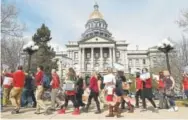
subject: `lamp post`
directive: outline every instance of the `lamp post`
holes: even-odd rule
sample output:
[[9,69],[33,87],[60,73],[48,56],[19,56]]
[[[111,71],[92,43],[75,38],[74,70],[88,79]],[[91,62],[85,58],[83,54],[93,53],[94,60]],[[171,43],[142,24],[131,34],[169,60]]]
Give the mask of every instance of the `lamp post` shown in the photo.
[[33,41],[30,41],[29,43],[23,46],[23,51],[27,53],[29,56],[28,63],[28,67],[27,71],[28,73],[30,69],[31,59],[32,55],[39,49],[39,46],[35,45]]
[[169,72],[171,73],[170,65],[169,60],[169,54],[168,54],[172,49],[173,51],[174,47],[173,42],[172,44],[170,40],[169,39],[169,38],[162,40],[162,42],[158,44],[158,50],[163,52],[164,53],[166,57],[166,61],[167,67]]

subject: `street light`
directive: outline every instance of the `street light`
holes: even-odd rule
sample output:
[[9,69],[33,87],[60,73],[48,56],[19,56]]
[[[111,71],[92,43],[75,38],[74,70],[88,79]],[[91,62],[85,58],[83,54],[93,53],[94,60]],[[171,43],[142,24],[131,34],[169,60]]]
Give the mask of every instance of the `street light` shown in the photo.
[[158,44],[158,50],[163,52],[165,54],[166,58],[167,67],[169,72],[171,73],[171,71],[169,61],[169,57],[168,53],[175,48],[174,47],[173,42],[172,44],[170,40],[169,39],[169,38],[162,40],[162,42]]
[[31,57],[39,48],[39,46],[35,45],[33,41],[30,41],[29,43],[23,46],[23,51],[27,53],[29,55],[28,64],[28,70],[27,70],[29,73],[31,61]]

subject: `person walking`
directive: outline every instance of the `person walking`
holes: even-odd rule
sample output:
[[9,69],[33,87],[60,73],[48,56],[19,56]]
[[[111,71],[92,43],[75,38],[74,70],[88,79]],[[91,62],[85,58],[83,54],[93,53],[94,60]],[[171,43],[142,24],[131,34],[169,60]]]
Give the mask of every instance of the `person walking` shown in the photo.
[[105,85],[103,81],[104,78],[103,77],[99,72],[98,74],[98,80],[99,94],[99,101],[102,109],[103,108],[104,109],[107,105],[106,106],[105,94],[104,87]]
[[106,99],[109,109],[108,108],[109,112],[107,116],[106,114],[106,117],[114,117],[114,109],[113,109],[116,102],[117,101],[119,100],[114,101],[114,100],[116,97],[115,93],[116,81],[114,74],[113,76],[113,72],[112,68],[109,68],[108,70],[108,74],[104,76],[104,81],[105,87],[104,89],[107,95],[106,94]]
[[158,86],[159,98],[159,107],[157,108],[162,109],[168,109],[169,107],[168,108],[168,103],[166,98],[164,94],[164,76],[163,72],[159,72],[159,80],[156,82],[158,82]]
[[184,72],[183,75],[182,88],[182,89],[185,94],[188,100],[188,73]]
[[42,99],[43,91],[44,93],[43,80],[44,73],[43,70],[43,66],[38,66],[37,68],[37,72],[35,76],[36,84],[37,88],[36,89],[36,100],[37,104],[35,114],[41,114],[40,109],[44,109],[44,115],[46,115],[50,114],[49,107],[46,107],[46,106],[43,101]]
[[141,79],[143,83],[142,98],[143,110],[141,110],[141,112],[144,111],[148,110],[146,108],[146,99],[150,101],[150,102],[153,106],[155,109],[153,112],[158,112],[158,110],[155,103],[153,99],[152,86],[152,80],[150,76],[150,73],[149,73],[147,68],[144,68],[142,71]]
[[35,108],[36,106],[36,99],[34,93],[35,89],[35,85],[33,75],[34,74],[30,72],[28,73],[30,74],[26,73],[26,76],[24,88],[22,93],[21,102],[21,106],[24,107],[29,104],[28,103],[29,101],[28,100],[31,96],[33,103],[32,107]]
[[18,66],[18,70],[17,71],[13,73],[13,87],[10,92],[10,100],[13,106],[15,106],[15,109],[10,113],[14,114],[18,114],[20,109],[20,103],[22,91],[24,86],[25,78],[25,74],[22,69],[22,66]]
[[3,106],[6,106],[8,104],[10,92],[12,88],[13,82],[13,73],[2,73],[4,74],[3,87]]
[[99,89],[98,84],[97,73],[95,72],[93,72],[90,79],[89,90],[90,88],[90,93],[88,98],[88,102],[86,106],[85,112],[88,112],[89,107],[91,103],[91,101],[93,98],[95,102],[97,107],[97,112],[96,110],[95,114],[100,114],[101,113],[100,104],[99,99],[98,101],[99,93]]
[[164,75],[164,88],[165,96],[167,97],[170,104],[170,106],[171,108],[167,111],[172,112],[178,111],[178,107],[176,107],[174,99],[174,92],[175,82],[173,78],[170,74],[169,71],[165,70],[167,71],[163,71]]
[[55,69],[52,69],[51,75],[52,77],[51,83],[50,84],[52,89],[51,92],[51,109],[53,110],[57,109],[55,107],[55,103],[58,103],[59,106],[61,102],[59,104],[59,100],[60,101],[57,96],[59,90],[60,84],[60,82],[58,74],[57,74]]
[[65,114],[65,111],[68,105],[68,101],[71,100],[75,109],[74,110],[72,114],[75,115],[79,115],[80,113],[79,106],[76,100],[76,92],[75,88],[76,78],[76,74],[73,68],[69,68],[68,71],[65,81],[65,101],[64,105],[61,106],[61,109],[57,112],[60,114]]
[[79,106],[80,108],[80,106],[84,108],[85,107],[85,103],[83,103],[82,96],[84,93],[85,86],[86,86],[83,78],[81,73],[79,73],[77,78],[76,85],[77,89],[76,94],[76,99]]
[[135,97],[136,101],[136,108],[139,108],[139,97],[142,98],[141,96],[142,90],[142,86],[143,84],[141,79],[140,78],[140,74],[138,71],[136,74],[135,87],[136,85],[136,93]]

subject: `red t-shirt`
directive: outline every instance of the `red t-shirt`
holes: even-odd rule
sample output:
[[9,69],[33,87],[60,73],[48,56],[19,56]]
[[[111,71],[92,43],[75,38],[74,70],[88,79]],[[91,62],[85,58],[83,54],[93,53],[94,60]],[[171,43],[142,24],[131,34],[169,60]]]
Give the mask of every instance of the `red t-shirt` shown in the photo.
[[150,78],[146,80],[145,83],[145,88],[152,88],[152,79]]
[[158,88],[164,88],[164,84],[163,80],[160,79],[158,84]]
[[17,70],[17,71],[13,73],[13,87],[18,87],[23,88],[24,87],[25,79],[25,73],[21,70]]
[[142,89],[142,84],[143,86],[142,80],[140,78],[136,78],[136,89]]
[[59,88],[60,84],[59,76],[55,73],[52,75],[52,88],[54,89]]
[[42,85],[42,79],[44,74],[43,71],[38,71],[40,72],[37,72],[35,76],[36,84],[37,86]]
[[96,77],[91,77],[90,79],[90,83],[89,88],[94,91],[97,92],[99,92],[98,83],[98,81]]
[[188,77],[184,77],[183,82],[184,90],[188,90]]

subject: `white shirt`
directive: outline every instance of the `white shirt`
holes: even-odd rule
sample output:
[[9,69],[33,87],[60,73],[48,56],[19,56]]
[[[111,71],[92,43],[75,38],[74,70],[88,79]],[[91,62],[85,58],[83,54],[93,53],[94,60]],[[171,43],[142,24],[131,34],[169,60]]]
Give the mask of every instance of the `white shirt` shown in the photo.
[[148,72],[146,73],[141,74],[140,78],[142,78],[140,79],[144,81],[150,78],[150,73]]
[[111,87],[115,88],[116,81],[115,77],[112,73],[104,76],[104,81],[103,81],[105,85],[105,88]]

